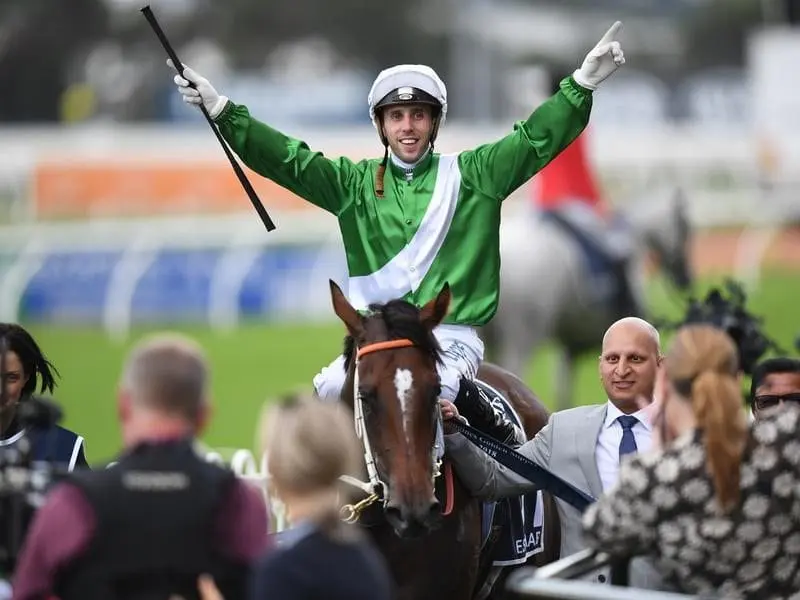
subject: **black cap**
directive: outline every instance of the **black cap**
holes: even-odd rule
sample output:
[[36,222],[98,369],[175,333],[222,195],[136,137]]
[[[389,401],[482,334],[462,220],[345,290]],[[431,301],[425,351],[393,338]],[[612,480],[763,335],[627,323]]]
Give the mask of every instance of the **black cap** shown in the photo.
[[430,94],[416,87],[403,86],[392,91],[382,98],[375,106],[376,109],[391,105],[408,104],[428,104],[437,107],[441,107],[441,103],[434,97]]

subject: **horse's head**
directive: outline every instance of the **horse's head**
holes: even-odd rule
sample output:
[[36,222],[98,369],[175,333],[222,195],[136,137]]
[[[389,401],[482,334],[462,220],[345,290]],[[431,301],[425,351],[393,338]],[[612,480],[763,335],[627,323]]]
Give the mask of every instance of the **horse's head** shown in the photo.
[[441,424],[438,400],[440,390],[437,363],[440,359],[440,348],[432,331],[447,314],[451,296],[447,283],[435,298],[420,308],[401,300],[370,306],[366,314],[361,314],[348,302],[338,285],[330,282],[334,311],[346,326],[349,333],[345,343],[347,382],[343,390],[343,398],[354,410],[357,432],[363,443],[371,483],[382,490],[386,517],[398,535],[408,537],[427,532],[437,525],[441,515],[434,491],[434,480],[438,473],[440,449],[436,443]]
[[676,189],[665,203],[650,203],[631,216],[647,247],[653,252],[656,260],[674,285],[682,291],[688,291],[692,284],[691,257],[691,225],[687,212],[683,189]]

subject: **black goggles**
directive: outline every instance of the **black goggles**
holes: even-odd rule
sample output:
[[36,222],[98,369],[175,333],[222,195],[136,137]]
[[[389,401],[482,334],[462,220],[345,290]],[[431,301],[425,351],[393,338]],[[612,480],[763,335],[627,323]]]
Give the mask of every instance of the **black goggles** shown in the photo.
[[795,392],[779,395],[758,395],[754,397],[754,405],[757,410],[767,410],[785,402],[795,402],[800,403],[800,392]]

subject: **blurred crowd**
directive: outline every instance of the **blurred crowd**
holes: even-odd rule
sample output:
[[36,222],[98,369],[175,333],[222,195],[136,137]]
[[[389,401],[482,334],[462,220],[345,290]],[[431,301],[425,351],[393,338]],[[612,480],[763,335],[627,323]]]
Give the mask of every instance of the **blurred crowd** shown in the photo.
[[[29,424],[24,419],[27,404],[42,402],[33,395],[37,387],[51,391],[55,385],[50,364],[24,327],[3,324],[0,335],[6,346],[4,375],[6,395],[2,402],[3,447],[32,453],[31,461],[46,462],[60,471],[42,506],[25,519],[24,544],[10,565],[14,599],[77,598],[86,599],[175,597],[212,599],[217,598],[390,598],[390,580],[381,559],[358,530],[339,520],[340,503],[345,496],[337,484],[341,474],[358,474],[360,455],[351,420],[342,409],[304,396],[289,396],[266,406],[257,429],[259,451],[269,456],[269,493],[283,504],[293,528],[281,538],[279,553],[271,536],[263,490],[206,460],[198,450],[198,439],[211,419],[212,405],[208,385],[211,367],[202,348],[192,339],[169,333],[148,337],[135,346],[121,372],[117,407],[124,448],[113,463],[92,468],[72,456],[76,451],[83,457],[82,437],[52,422]],[[67,437],[76,442],[75,449],[58,441]],[[5,513],[4,531],[14,526]],[[33,450],[26,450],[25,440],[34,440]]]
[[[260,450],[268,456],[269,495],[285,504],[290,527],[277,538],[270,534],[264,491],[203,459],[196,446],[213,413],[208,384],[212,366],[194,340],[168,332],[146,338],[133,349],[121,371],[117,409],[125,448],[108,468],[88,468],[80,435],[52,423],[31,420],[29,404],[40,402],[37,391],[53,391],[58,373],[29,333],[18,324],[1,325],[3,386],[1,418],[3,451],[14,447],[62,470],[44,503],[24,524],[27,532],[13,571],[14,599],[132,597],[161,590],[186,598],[391,598],[393,584],[386,563],[360,529],[342,522],[339,509],[346,500],[338,478],[361,473],[361,454],[348,409],[295,394],[266,405],[257,432]],[[562,558],[589,547],[634,560],[631,570],[632,586],[738,598],[790,598],[800,586],[799,499],[800,360],[791,356],[754,357],[749,349],[758,332],[724,316],[718,302],[703,323],[694,315],[678,327],[667,348],[662,349],[660,333],[648,322],[630,316],[614,323],[605,334],[598,365],[605,402],[553,413],[546,427],[517,450],[598,497],[583,515],[560,501]],[[491,500],[519,493],[534,485],[504,468],[452,430],[445,445],[461,479],[475,495]],[[572,444],[576,431],[595,431],[582,449]],[[453,404],[443,400],[445,418],[461,418]],[[582,464],[581,450],[594,457],[594,473]],[[607,570],[588,575],[593,582],[608,582]],[[745,376],[750,380],[744,403],[742,385]]]

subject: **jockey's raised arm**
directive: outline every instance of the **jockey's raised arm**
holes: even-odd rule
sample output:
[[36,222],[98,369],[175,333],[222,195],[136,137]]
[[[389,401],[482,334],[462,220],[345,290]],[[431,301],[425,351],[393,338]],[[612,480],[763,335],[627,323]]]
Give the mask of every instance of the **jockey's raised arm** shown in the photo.
[[[483,359],[484,347],[476,329],[490,321],[498,309],[500,263],[499,228],[502,201],[568,146],[586,126],[591,112],[593,91],[625,61],[616,35],[622,24],[616,21],[586,57],[579,68],[561,81],[560,89],[525,121],[516,122],[507,137],[457,154],[439,154],[433,148],[448,111],[447,87],[432,68],[422,65],[398,65],[379,72],[368,95],[368,113],[383,147],[383,157],[354,161],[345,158],[331,159],[254,118],[247,108],[218,93],[208,80],[188,68],[174,79],[187,104],[204,105],[233,150],[251,169],[337,216],[346,253],[349,276],[348,296],[359,311],[374,303],[400,298],[420,306],[434,298],[446,283],[453,293],[449,314],[435,331],[445,357],[439,371],[442,398],[454,401],[472,423],[505,442],[518,443],[522,438],[513,424],[494,410],[472,381]],[[336,400],[340,396],[345,376],[343,356],[338,357],[315,377],[314,384],[319,398]]]

